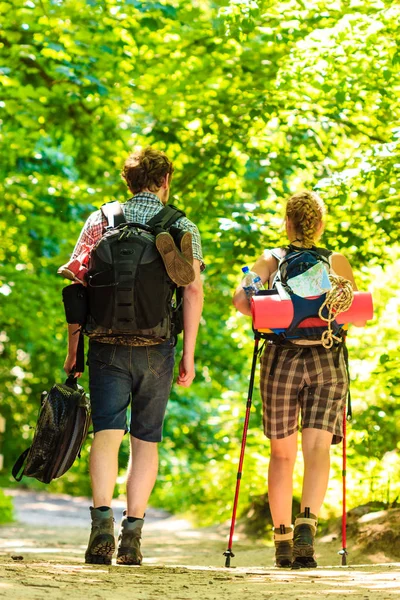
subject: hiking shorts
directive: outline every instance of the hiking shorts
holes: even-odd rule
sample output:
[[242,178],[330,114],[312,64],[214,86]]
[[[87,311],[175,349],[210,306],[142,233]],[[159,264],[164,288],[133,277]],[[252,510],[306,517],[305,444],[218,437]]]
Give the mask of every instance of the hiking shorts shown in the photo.
[[263,404],[263,414],[264,434],[271,439],[281,439],[289,436],[299,430],[299,416],[301,416],[301,428],[315,428],[333,433],[332,444],[340,443],[343,436],[343,412],[348,391],[348,376],[344,356],[343,346],[325,350],[322,346],[288,347],[266,344],[261,360],[261,393]]
[[[104,430],[128,430],[131,435],[143,441],[154,442],[161,442],[164,417],[173,379],[175,351],[173,340],[150,346],[126,346],[111,344],[90,340],[88,356],[90,398],[94,433]],[[130,408],[130,425],[128,429],[127,424],[127,414]]]

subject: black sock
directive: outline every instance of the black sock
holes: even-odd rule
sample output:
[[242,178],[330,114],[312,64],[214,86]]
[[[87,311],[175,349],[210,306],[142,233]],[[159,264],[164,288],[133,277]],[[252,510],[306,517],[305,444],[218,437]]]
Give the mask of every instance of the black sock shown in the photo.
[[104,511],[110,510],[110,507],[106,506],[101,506],[94,509],[99,510],[102,512],[106,512]]
[[141,518],[133,517],[128,516],[127,518],[129,523],[132,523],[138,520],[142,520]]

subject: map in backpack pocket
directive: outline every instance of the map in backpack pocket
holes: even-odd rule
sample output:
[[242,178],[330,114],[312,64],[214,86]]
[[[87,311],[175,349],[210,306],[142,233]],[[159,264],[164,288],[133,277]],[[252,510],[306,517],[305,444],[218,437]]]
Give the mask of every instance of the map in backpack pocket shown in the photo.
[[326,266],[321,262],[319,262],[303,273],[288,280],[287,283],[290,287],[293,293],[303,298],[322,295],[331,289],[331,285]]

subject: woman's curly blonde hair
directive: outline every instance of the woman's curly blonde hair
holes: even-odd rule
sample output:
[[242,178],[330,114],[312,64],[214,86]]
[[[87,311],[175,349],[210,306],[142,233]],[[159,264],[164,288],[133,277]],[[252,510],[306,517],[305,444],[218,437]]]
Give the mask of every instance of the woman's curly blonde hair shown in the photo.
[[301,242],[304,247],[312,247],[317,239],[317,233],[326,211],[323,200],[314,192],[305,190],[291,196],[287,202],[285,215],[291,223],[295,231],[297,240]]

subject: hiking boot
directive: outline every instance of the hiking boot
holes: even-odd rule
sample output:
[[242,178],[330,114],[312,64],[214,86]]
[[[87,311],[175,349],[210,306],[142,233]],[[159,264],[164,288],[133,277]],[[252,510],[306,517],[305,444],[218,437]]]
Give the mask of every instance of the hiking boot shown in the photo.
[[[192,265],[177,247],[172,236],[167,232],[161,232],[156,237],[155,243],[163,261],[167,272],[172,281],[173,281],[179,286],[186,286],[193,282],[195,278],[195,273]],[[187,247],[187,241],[184,246]]]
[[280,525],[279,529],[274,529],[275,558],[275,566],[279,568],[290,568],[292,564],[293,542],[293,527],[285,527],[284,525]]
[[191,265],[193,265],[193,255],[192,236],[191,232],[183,230],[177,227],[172,226],[169,231],[174,240],[184,257],[188,260]]
[[132,522],[129,521],[125,511],[124,511],[118,538],[117,565],[141,565],[143,556],[140,549],[141,543],[141,535],[144,519],[137,518]]
[[317,517],[310,513],[310,509],[306,508],[304,513],[300,513],[296,518],[295,523],[293,545],[293,558],[292,569],[311,568],[316,568],[317,564],[314,551],[314,542],[317,526]]
[[101,564],[110,565],[112,561],[112,557],[115,550],[114,525],[114,521],[112,509],[102,510],[90,507],[92,526],[88,547],[85,554],[85,563],[94,564]]

